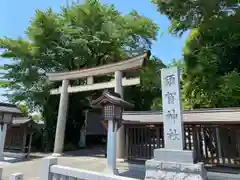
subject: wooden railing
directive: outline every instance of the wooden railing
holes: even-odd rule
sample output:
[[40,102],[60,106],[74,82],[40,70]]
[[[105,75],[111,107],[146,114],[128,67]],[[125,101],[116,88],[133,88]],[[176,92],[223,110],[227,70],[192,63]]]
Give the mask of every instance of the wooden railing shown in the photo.
[[[185,133],[184,141],[186,150],[193,150],[195,154],[195,162],[203,162],[207,165],[216,165],[236,167],[240,167],[240,124],[229,124],[225,123],[219,124],[204,123],[200,124],[196,123],[189,123],[184,125]],[[140,123],[135,122],[133,123],[124,123],[126,136],[125,140],[126,144],[126,158],[130,160],[145,160],[153,158],[153,150],[157,148],[164,148],[163,125],[160,123],[156,124]]]

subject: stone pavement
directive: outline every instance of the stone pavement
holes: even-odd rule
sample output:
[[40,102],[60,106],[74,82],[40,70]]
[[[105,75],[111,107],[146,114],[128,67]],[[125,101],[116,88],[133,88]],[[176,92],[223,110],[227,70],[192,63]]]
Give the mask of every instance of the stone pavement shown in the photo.
[[[69,153],[66,153],[63,157],[59,157],[59,160],[58,164],[60,165],[89,170],[99,172],[103,172],[106,166],[106,159],[101,155],[95,154],[91,154],[90,155],[88,151],[84,151],[80,150],[82,151],[77,151]],[[7,162],[1,163],[0,161],[0,166],[3,167],[3,180],[8,180],[8,176],[11,174],[20,172],[24,174],[24,180],[40,180],[40,175],[42,167],[42,158],[52,154],[35,154],[35,158],[30,159],[20,162]],[[131,177],[139,179],[144,179],[145,173],[144,166],[140,165],[133,164],[129,164],[125,162],[117,162],[117,167],[119,170],[121,176]],[[230,174],[218,173],[208,172],[209,180],[223,180],[227,179],[232,180],[240,180],[240,174]],[[220,172],[224,172],[222,169]]]
[[[103,172],[106,166],[106,159],[101,157],[85,156],[81,153],[81,156],[76,156],[78,152],[71,154],[67,154],[62,157],[59,157],[58,162],[59,165],[67,166],[77,168],[94,171],[99,172]],[[42,167],[42,159],[43,157],[40,158],[32,159],[28,161],[18,162],[5,164],[3,167],[3,180],[8,180],[8,177],[10,174],[20,172],[24,174],[24,179],[27,180],[35,180],[40,179],[40,175]],[[137,168],[138,167],[134,168],[134,166],[129,167],[129,164],[125,162],[118,162],[117,164],[118,170],[119,168],[120,175],[130,177],[141,179],[144,179],[145,172],[144,171]]]

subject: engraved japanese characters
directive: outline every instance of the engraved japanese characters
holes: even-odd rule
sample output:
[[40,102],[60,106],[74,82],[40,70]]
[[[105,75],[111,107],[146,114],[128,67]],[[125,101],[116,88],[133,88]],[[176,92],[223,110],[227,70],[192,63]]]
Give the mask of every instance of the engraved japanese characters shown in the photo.
[[176,67],[171,67],[173,68],[162,69],[161,72],[162,90],[163,112],[164,131],[165,143],[165,148],[182,150],[183,148],[183,131],[182,114],[181,110],[180,91],[180,72],[178,68]]

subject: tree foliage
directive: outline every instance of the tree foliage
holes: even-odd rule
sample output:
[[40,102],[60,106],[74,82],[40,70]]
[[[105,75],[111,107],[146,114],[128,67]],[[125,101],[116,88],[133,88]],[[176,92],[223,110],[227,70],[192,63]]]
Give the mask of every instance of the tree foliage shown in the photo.
[[141,79],[141,83],[140,88],[136,94],[136,89],[132,92],[126,91],[128,92],[124,94],[130,97],[128,98],[134,98],[134,103],[136,107],[135,111],[136,110],[162,110],[162,106],[161,100],[162,102],[161,91],[161,69],[167,66],[162,61],[156,57],[152,57],[148,63],[147,67],[142,70],[140,74]]
[[237,11],[239,11],[239,0],[221,0],[223,1],[215,0],[210,1],[206,0],[181,0],[183,1],[177,0],[151,0],[158,7],[158,11],[165,15],[171,20],[170,31],[176,34],[181,34],[185,31],[194,28],[198,28],[202,24],[208,24],[214,20],[224,18],[232,14],[236,14]]
[[[73,70],[92,67],[119,61],[125,57],[136,55],[151,48],[152,41],[156,40],[158,28],[149,18],[139,15],[135,10],[123,16],[113,5],[103,5],[97,0],[88,0],[81,4],[75,4],[67,8],[63,7],[60,13],[56,13],[49,9],[45,11],[37,10],[35,15],[32,19],[29,26],[25,32],[26,38],[22,38],[14,39],[6,37],[0,39],[0,47],[5,50],[0,57],[11,60],[10,64],[6,64],[3,68],[7,72],[2,79],[1,86],[13,92],[5,94],[11,102],[17,103],[24,101],[31,110],[37,109],[41,111],[47,127],[54,127],[56,123],[56,119],[58,110],[59,96],[49,96],[49,89],[59,87],[59,83],[50,84],[47,80],[46,76],[46,72],[53,72]],[[92,92],[71,94],[69,100],[69,105],[67,127],[67,139],[78,139],[79,135],[79,127],[84,119],[82,111],[86,103],[86,97],[92,96]],[[139,86],[129,89],[133,94],[128,99],[135,99],[135,95],[141,92],[146,94],[156,90],[147,89]],[[87,82],[84,80],[70,81],[71,85],[83,85]],[[148,100],[151,107],[151,102],[154,97],[146,97],[142,99]],[[137,108],[150,108],[142,105],[141,101]],[[153,81],[156,81],[154,74],[144,71],[154,77]],[[76,134],[72,130],[76,128]]]
[[28,116],[29,115],[29,111],[27,106],[24,104],[19,104],[18,107],[19,109],[23,115]]
[[239,32],[240,28],[240,6],[238,0],[225,0],[221,1],[213,0],[214,1],[198,0],[193,1],[191,0],[176,1],[170,0],[151,0],[157,7],[159,12],[168,16],[171,22],[171,24],[169,28],[172,33],[181,35],[185,31],[190,30],[191,32],[185,44],[183,51],[184,60],[183,67],[183,98],[185,107],[192,108],[215,107],[221,107],[240,106],[240,101],[239,80],[240,67],[239,60],[240,36]]
[[35,114],[37,113],[33,114],[32,113],[31,118],[36,122],[38,122],[42,121],[42,117],[41,114]]
[[185,87],[184,85],[186,100],[190,103],[192,107],[220,107],[239,106],[240,100],[240,85],[238,80],[240,71],[239,51],[240,45],[240,24],[237,20],[238,16],[230,16],[223,19],[214,20],[208,24],[204,24],[192,31],[186,42],[184,50],[184,59],[186,64],[185,71]]
[[44,97],[48,97],[48,91],[45,73],[48,72],[63,71],[96,66],[117,61],[128,55],[133,55],[151,47],[151,41],[155,39],[158,28],[151,20],[141,16],[135,11],[123,16],[112,6],[106,6],[101,4],[96,0],[89,0],[81,5],[74,5],[68,9],[63,7],[61,13],[55,13],[50,9],[44,12],[39,10],[36,11],[36,14],[26,32],[27,39],[20,38],[18,39],[5,38],[0,40],[0,47],[6,50],[1,56],[4,58],[12,59],[15,63],[7,65],[3,68],[9,72],[3,77],[11,82],[3,83],[2,87],[7,87],[14,91],[8,97],[15,102],[24,100],[32,107],[43,104]]

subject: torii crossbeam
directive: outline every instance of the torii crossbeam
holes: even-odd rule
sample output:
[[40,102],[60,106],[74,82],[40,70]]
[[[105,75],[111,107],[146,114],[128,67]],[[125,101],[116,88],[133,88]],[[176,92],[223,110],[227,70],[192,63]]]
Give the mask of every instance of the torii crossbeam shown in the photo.
[[[145,65],[151,54],[150,51],[148,51],[140,55],[115,63],[105,65],[93,68],[77,70],[66,72],[47,73],[49,81],[62,81],[62,86],[56,89],[53,89],[49,92],[52,94],[60,94],[60,100],[58,113],[56,133],[55,136],[54,152],[53,155],[57,156],[61,155],[63,149],[66,120],[67,115],[68,99],[68,93],[73,93],[77,92],[90,91],[102,89],[114,88],[116,93],[119,93],[123,98],[123,86],[131,86],[140,84],[140,77],[128,79],[122,77],[122,72],[130,70],[135,70],[140,68]],[[124,131],[123,127],[118,130],[117,135],[117,158],[123,158],[124,152]],[[99,76],[107,75],[114,73],[114,80],[108,82],[98,83],[94,83],[94,77]],[[73,86],[69,86],[69,81],[77,79],[87,79],[87,85]]]

